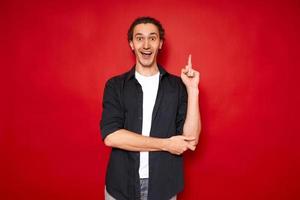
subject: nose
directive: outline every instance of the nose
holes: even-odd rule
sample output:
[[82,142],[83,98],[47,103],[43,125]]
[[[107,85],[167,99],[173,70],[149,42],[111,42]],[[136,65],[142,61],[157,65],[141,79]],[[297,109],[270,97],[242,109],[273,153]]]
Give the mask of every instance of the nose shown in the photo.
[[149,49],[150,48],[148,39],[145,39],[143,46],[144,49]]

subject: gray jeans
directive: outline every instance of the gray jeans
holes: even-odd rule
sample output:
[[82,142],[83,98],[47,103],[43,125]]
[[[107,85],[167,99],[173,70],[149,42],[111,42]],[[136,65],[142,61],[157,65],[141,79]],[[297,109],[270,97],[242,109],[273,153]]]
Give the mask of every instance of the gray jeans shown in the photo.
[[[147,200],[148,194],[148,179],[146,178],[144,179],[140,179],[141,196],[141,200]],[[117,200],[109,194],[106,189],[105,187],[105,200]],[[171,200],[176,200],[177,198],[176,194],[175,196],[170,199]]]

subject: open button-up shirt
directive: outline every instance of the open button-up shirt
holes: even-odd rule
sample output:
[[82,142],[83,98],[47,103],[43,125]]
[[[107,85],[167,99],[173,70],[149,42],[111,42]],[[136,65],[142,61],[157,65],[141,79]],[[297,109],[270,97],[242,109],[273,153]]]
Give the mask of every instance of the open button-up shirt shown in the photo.
[[[131,70],[123,74],[112,78],[107,81],[104,92],[103,101],[103,109],[102,118],[100,124],[102,139],[104,140],[106,136],[120,129],[125,129],[140,134],[142,133],[143,92],[141,86],[135,78],[135,66]],[[168,73],[159,65],[160,76],[159,85],[156,101],[153,110],[150,137],[167,138],[182,134],[187,108],[187,92],[185,86],[179,77],[173,75]],[[183,160],[181,155],[175,155],[165,151],[153,151],[149,153],[149,179],[148,200],[166,200],[183,190],[184,181],[183,172]],[[112,148],[106,175],[106,188],[109,193],[118,200],[140,200],[139,170],[139,152],[129,151],[117,148]]]

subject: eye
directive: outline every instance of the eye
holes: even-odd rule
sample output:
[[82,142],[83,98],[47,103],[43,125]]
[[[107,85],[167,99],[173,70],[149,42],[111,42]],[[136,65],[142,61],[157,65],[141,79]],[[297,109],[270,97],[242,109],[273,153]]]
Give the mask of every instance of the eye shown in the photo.
[[152,41],[155,41],[156,39],[156,37],[150,37],[151,42]]
[[141,37],[136,37],[137,42],[138,41],[142,41],[144,39]]

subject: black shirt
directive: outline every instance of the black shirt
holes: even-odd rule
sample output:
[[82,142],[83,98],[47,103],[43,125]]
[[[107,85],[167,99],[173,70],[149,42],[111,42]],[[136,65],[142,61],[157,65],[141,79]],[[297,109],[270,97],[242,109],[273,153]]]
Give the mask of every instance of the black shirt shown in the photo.
[[[142,133],[143,97],[142,87],[135,78],[135,66],[130,71],[121,75],[114,77],[107,81],[104,92],[102,118],[100,124],[102,139],[104,140],[106,136],[120,129],[125,129],[140,134]],[[187,92],[185,86],[179,77],[173,75],[168,73],[159,65],[160,76],[158,92],[152,115],[152,122],[150,136],[160,138],[168,138],[172,136],[182,134],[187,108]],[[175,155],[165,151],[153,151],[149,153],[149,181],[148,200],[168,200],[179,192],[183,190],[184,181],[183,172],[183,161],[182,156]],[[118,200],[140,200],[139,170],[139,152],[128,151],[117,148],[112,148],[106,175],[106,188],[109,193]]]

